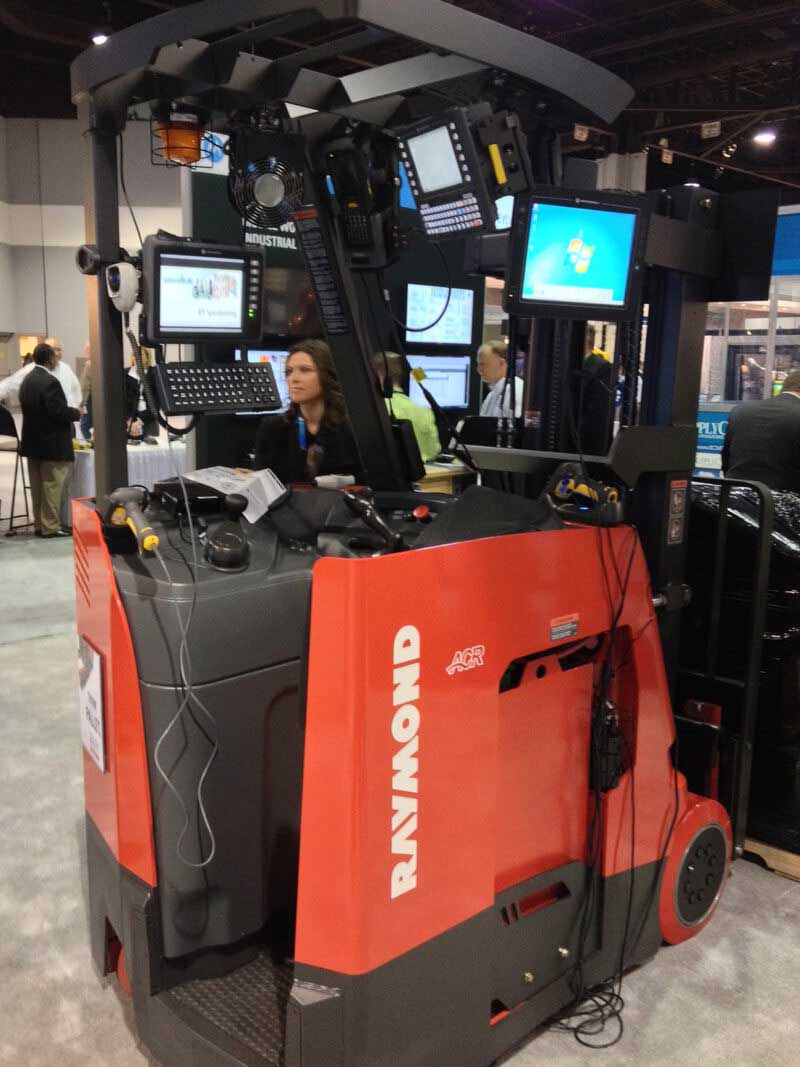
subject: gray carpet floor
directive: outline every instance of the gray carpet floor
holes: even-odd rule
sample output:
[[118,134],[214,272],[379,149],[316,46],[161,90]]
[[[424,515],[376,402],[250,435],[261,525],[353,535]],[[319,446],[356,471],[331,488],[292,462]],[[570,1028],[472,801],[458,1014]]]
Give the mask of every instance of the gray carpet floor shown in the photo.
[[[71,543],[0,538],[0,872],[0,1063],[22,1067],[141,1067],[148,1061],[137,1048],[128,1023],[128,1013],[113,986],[100,984],[90,962],[86,924],[82,832],[82,781],[76,695],[76,641],[71,572]],[[625,979],[625,1033],[621,1043],[606,1052],[582,1049],[570,1035],[544,1031],[505,1061],[505,1067],[602,1065],[684,1067],[690,1063],[713,1067],[789,1067],[800,1063],[800,885],[740,861],[735,866],[714,921],[699,938],[665,950]]]

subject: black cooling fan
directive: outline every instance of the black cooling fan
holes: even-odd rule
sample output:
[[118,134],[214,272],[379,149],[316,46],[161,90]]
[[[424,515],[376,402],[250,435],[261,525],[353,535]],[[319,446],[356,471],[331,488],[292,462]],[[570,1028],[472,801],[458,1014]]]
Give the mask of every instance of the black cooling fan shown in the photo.
[[235,164],[232,159],[229,177],[229,190],[234,206],[247,221],[258,227],[278,227],[289,221],[302,202],[304,187],[303,175],[276,157],[272,156],[263,159]]

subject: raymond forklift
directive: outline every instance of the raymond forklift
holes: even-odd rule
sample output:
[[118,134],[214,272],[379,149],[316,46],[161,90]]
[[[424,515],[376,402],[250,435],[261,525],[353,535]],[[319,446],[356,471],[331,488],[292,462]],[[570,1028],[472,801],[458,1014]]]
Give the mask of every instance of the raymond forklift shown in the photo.
[[[95,965],[131,992],[137,1036],[160,1063],[305,1067],[486,1067],[554,1016],[585,1039],[619,1016],[622,972],[670,944],[697,935],[712,917],[733,855],[731,823],[721,803],[690,793],[676,764],[669,672],[681,604],[687,478],[693,465],[695,405],[708,279],[718,274],[722,242],[716,197],[699,189],[659,197],[576,193],[543,186],[557,114],[592,114],[611,122],[633,95],[614,75],[558,48],[438,1],[320,0],[316,3],[216,0],[171,11],[122,32],[75,61],[72,84],[90,156],[86,242],[77,259],[89,278],[97,459],[97,497],[73,507],[81,676],[91,941]],[[413,491],[420,463],[405,424],[393,424],[368,362],[384,309],[380,271],[404,250],[397,209],[399,163],[404,165],[429,243],[492,234],[497,196],[516,195],[505,286],[510,319],[542,316],[556,340],[535,355],[552,379],[547,417],[566,381],[557,347],[563,321],[616,316],[633,335],[647,295],[657,380],[644,386],[662,416],[622,429],[608,458],[504,434],[508,447],[473,449],[479,468],[527,475],[542,456],[561,465],[538,498],[477,485],[454,501]],[[160,233],[133,256],[119,249],[117,138],[133,105],[152,109],[154,137],[169,160],[190,164],[202,154],[204,129],[229,134],[231,203],[254,225],[296,225],[369,485],[345,491],[289,487],[256,523],[244,519],[245,498],[178,477],[147,490],[127,484],[123,409],[122,323],[139,304],[139,341],[157,348],[147,400],[171,435],[211,413],[279,408],[271,368],[207,362],[203,345],[259,341],[264,254],[256,245],[222,246]],[[621,275],[587,293],[595,247],[568,226],[593,218],[621,230]],[[544,217],[559,208],[568,281],[541,288],[532,267]],[[370,66],[341,78],[318,70],[328,59],[356,53]],[[259,55],[255,48],[286,38],[308,42],[278,59]],[[192,364],[162,359],[175,342],[196,345]]]

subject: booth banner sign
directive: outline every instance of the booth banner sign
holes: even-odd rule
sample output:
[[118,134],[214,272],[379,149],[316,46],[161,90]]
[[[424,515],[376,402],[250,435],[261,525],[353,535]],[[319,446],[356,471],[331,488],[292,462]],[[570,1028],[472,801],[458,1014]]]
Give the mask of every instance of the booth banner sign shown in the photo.
[[722,450],[730,412],[705,409],[701,407],[698,411],[697,420],[698,437],[695,464],[695,474],[705,476],[721,477]]
[[707,140],[719,137],[721,134],[721,122],[718,120],[701,123],[701,139]]
[[79,637],[79,702],[82,745],[103,774],[106,769],[104,735],[104,721],[102,659],[100,655],[83,637]]
[[297,251],[296,228],[294,221],[290,220],[280,226],[272,227],[256,227],[248,222],[245,223],[244,236],[245,243],[260,245],[265,248],[276,249],[276,248]]
[[782,212],[786,209],[782,209],[777,219],[773,255],[772,274],[776,276],[792,276],[800,274],[800,211],[792,209],[787,213]]

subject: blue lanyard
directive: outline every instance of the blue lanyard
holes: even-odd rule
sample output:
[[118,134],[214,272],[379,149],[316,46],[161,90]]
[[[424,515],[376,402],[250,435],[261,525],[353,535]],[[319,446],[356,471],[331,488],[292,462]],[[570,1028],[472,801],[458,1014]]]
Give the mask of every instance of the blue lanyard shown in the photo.
[[298,416],[297,421],[297,432],[299,448],[304,451],[307,450],[308,442],[308,438],[306,424],[304,419],[302,416]]

